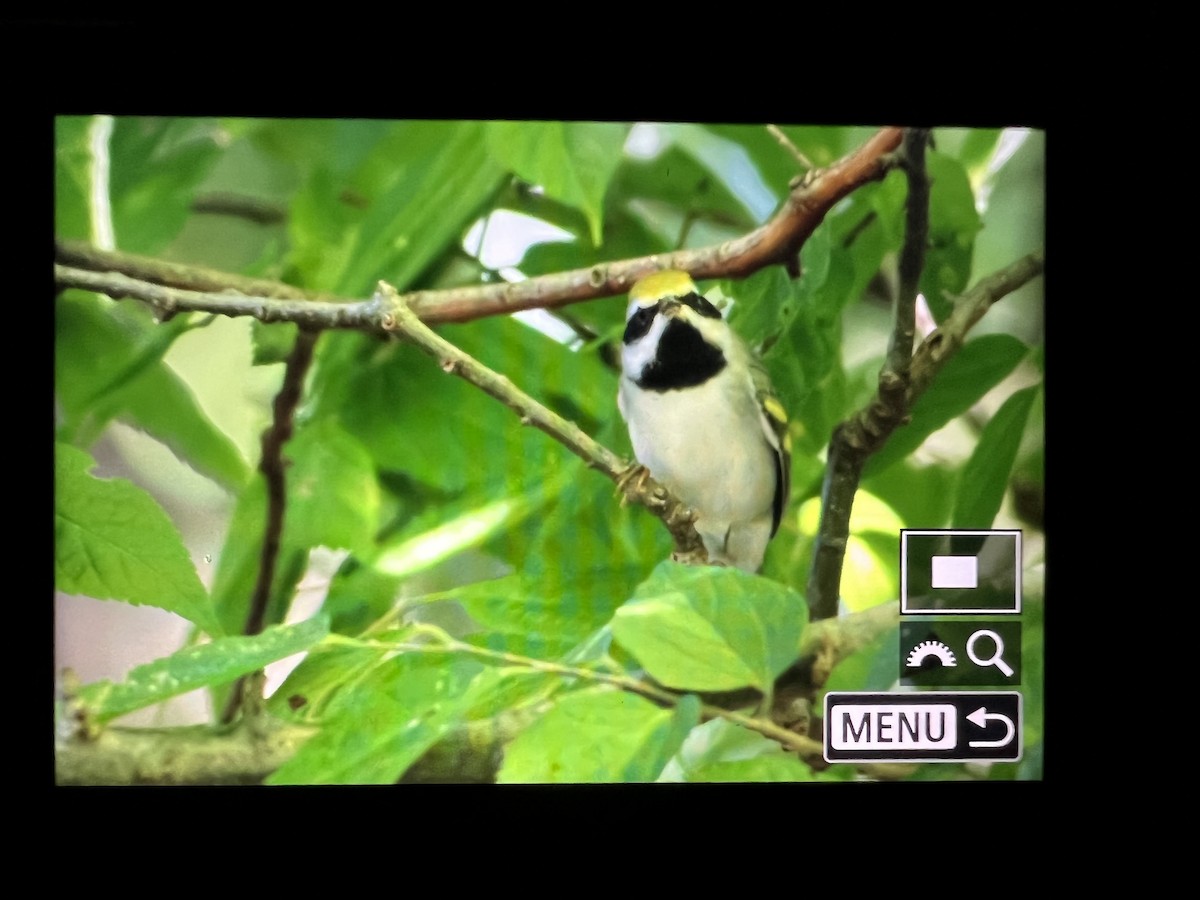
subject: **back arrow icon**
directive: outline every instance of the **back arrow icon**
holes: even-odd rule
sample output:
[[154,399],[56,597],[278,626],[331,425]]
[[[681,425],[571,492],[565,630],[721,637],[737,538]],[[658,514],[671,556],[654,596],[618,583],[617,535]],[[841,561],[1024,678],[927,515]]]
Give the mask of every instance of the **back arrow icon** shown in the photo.
[[996,741],[969,741],[969,747],[1003,747],[1011,741],[1015,732],[1013,721],[1003,714],[986,712],[986,707],[981,707],[965,717],[980,728],[986,729],[986,724],[988,720],[1002,721],[1006,728],[1006,734],[1003,739]]

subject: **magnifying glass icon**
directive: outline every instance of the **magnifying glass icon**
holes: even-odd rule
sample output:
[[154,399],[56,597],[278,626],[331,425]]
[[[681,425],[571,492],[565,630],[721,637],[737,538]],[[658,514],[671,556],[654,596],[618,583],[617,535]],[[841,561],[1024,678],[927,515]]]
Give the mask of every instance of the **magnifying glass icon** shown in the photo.
[[[966,651],[968,656],[972,662],[981,667],[992,665],[996,666],[1005,676],[1010,677],[1014,674],[1014,670],[1002,658],[1004,650],[1004,644],[1000,635],[994,631],[983,629],[973,633],[967,642]],[[993,655],[989,658],[980,658],[975,651],[975,645],[980,637],[990,638],[993,642],[995,647]]]

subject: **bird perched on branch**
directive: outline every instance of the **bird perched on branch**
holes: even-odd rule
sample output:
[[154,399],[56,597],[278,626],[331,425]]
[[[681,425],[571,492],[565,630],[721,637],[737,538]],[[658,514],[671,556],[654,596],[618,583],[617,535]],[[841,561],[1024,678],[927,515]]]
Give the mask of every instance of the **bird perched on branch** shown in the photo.
[[666,269],[638,281],[630,291],[623,340],[618,406],[627,424],[637,462],[696,512],[695,525],[711,562],[756,572],[761,566],[767,544],[778,528],[789,494],[790,451],[786,413],[772,389],[766,370],[713,304],[700,294],[687,272]]

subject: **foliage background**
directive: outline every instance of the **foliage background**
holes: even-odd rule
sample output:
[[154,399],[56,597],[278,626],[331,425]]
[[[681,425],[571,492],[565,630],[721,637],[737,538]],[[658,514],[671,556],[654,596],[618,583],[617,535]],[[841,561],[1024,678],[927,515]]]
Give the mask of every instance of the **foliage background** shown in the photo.
[[[119,249],[363,299],[381,277],[403,291],[547,274],[597,262],[714,243],[746,232],[771,216],[801,166],[762,125],[661,124],[117,118],[108,141],[111,220]],[[635,670],[654,667],[608,628],[620,603],[668,574],[654,567],[671,549],[665,530],[642,510],[618,508],[610,485],[541,433],[519,427],[510,412],[410,349],[355,333],[324,334],[287,456],[292,460],[284,551],[269,621],[306,622],[319,604],[334,635],[359,636],[404,602],[410,619],[439,624],[488,650]],[[96,460],[92,476],[119,476],[146,490],[180,534],[198,584],[139,595],[145,577],[91,587],[57,556],[56,667],[71,666],[87,686],[125,680],[132,665],[160,659],[195,639],[192,622],[235,636],[241,631],[261,540],[263,501],[255,468],[294,327],[191,314],[159,325],[145,308],[70,289],[56,306],[56,438]],[[341,766],[317,741],[284,770],[280,780],[391,781],[448,729],[565,693],[514,742],[501,775],[516,780],[722,777],[737,780],[851,777],[841,766],[814,773],[759,736],[707,722],[685,702],[667,712],[635,697],[533,673],[492,668],[474,657],[404,655],[388,666],[377,649],[325,642],[272,701],[272,714],[311,721],[408,721],[406,710],[444,708],[414,734],[383,733],[358,768]],[[1040,648],[1042,436],[1042,294],[1037,279],[989,311],[960,359],[873,464],[857,500],[842,592],[851,611],[895,599],[899,527],[1022,527],[1026,534],[1027,647]],[[701,287],[735,300],[730,319],[764,354],[794,420],[794,487],[787,523],[771,547],[761,580],[802,591],[815,530],[823,450],[834,425],[870,397],[891,326],[886,298],[903,229],[904,177],[895,172],[839,203],[803,249],[804,277],[791,283],[778,268]],[[951,294],[1044,244],[1044,135],[1039,131],[935,129],[930,247],[922,286],[934,318],[945,316]],[[624,298],[605,298],[545,313],[442,327],[441,333],[619,452],[629,455],[604,346],[620,334]],[[97,240],[97,118],[65,117],[56,121],[56,236]],[[207,720],[223,705],[234,667],[172,680],[167,707],[148,689],[122,706],[92,690],[93,709],[121,724]],[[625,761],[567,759],[551,774],[546,753],[585,722],[609,723],[612,735],[595,738],[619,755],[617,735],[639,734]],[[787,126],[782,131],[819,167],[861,145],[875,128]],[[1026,761],[1019,767],[992,766],[986,777],[1037,777],[1040,772],[1040,670],[1029,667]],[[887,687],[888,639],[835,672],[837,687]],[[266,211],[256,222],[218,200],[253,197]],[[909,777],[960,777],[965,767],[927,766]],[[87,486],[86,459],[56,463]],[[292,656],[271,670],[270,692],[297,660]],[[300,694],[311,701],[297,713],[283,699]],[[769,588],[730,586],[750,598]],[[367,687],[340,691],[351,676]],[[265,656],[288,648],[289,632]],[[96,595],[142,604],[99,603]]]

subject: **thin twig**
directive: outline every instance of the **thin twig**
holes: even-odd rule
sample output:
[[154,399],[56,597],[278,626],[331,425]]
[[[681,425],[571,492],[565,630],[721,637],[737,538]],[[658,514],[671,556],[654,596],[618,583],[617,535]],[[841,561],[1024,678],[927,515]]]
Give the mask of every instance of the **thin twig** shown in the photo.
[[246,219],[256,224],[265,225],[277,224],[285,220],[287,215],[287,208],[280,204],[258,198],[230,192],[213,192],[197,196],[192,203],[192,210],[197,213],[229,216]]
[[[404,652],[444,652],[461,653],[561,676],[610,685],[625,691],[638,694],[664,706],[675,707],[682,696],[635,678],[557,663],[484,648],[458,641],[436,626],[419,624],[412,627],[419,633],[426,633],[436,638],[436,644],[402,642],[364,641],[333,636],[336,642]],[[822,744],[783,728],[770,721],[708,704],[702,703],[700,709],[703,719],[721,718],[735,723],[779,742],[789,749],[810,757],[821,757]]]
[[[246,636],[260,634],[263,628],[277,568],[286,507],[286,461],[282,450],[294,432],[294,415],[303,393],[304,381],[312,361],[318,332],[300,330],[287,360],[282,385],[273,402],[273,422],[263,433],[261,442],[262,450],[259,468],[265,480],[267,489],[267,508],[259,568],[243,631]],[[222,722],[231,722],[239,709],[248,681],[244,676],[233,687],[222,715]]]
[[805,169],[810,171],[816,168],[805,155],[786,135],[779,127],[773,124],[768,124],[766,127],[768,131]]

